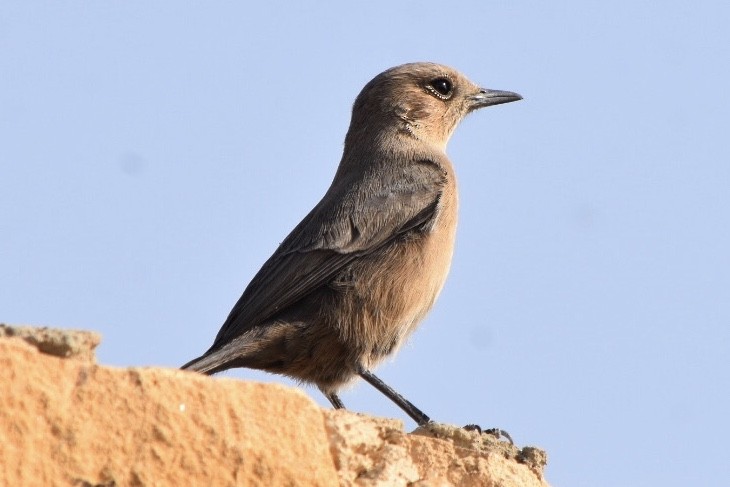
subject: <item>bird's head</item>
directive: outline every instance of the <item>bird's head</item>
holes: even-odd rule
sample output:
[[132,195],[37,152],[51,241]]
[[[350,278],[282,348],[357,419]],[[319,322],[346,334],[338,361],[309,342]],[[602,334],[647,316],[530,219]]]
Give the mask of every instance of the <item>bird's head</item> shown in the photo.
[[449,67],[432,63],[412,63],[391,68],[378,75],[363,87],[354,104],[351,123],[346,140],[346,146],[360,142],[372,143],[374,138],[384,144],[389,137],[405,135],[443,150],[457,125],[468,113],[480,108],[520,100],[521,96],[513,92],[493,90],[479,87],[459,72]]

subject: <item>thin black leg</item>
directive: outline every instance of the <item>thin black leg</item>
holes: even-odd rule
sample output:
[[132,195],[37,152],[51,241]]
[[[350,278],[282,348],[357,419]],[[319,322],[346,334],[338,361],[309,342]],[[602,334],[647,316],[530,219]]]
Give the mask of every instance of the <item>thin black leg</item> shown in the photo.
[[413,419],[419,426],[423,426],[427,424],[431,421],[429,417],[420,410],[396,391],[386,384],[380,379],[369,371],[363,368],[358,371],[358,374],[365,380],[381,392],[395,403]]
[[343,403],[337,394],[333,392],[327,392],[321,389],[320,388],[321,391],[330,402],[335,409],[345,409],[345,407]]

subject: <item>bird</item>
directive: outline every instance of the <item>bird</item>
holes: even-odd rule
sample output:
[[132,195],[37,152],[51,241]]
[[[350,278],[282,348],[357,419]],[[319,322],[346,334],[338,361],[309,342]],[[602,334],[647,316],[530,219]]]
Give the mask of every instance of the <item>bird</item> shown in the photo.
[[393,67],[375,76],[360,92],[353,105],[350,125],[345,137],[343,155],[330,186],[320,201],[282,242],[249,283],[207,351],[181,368],[209,375],[233,368],[253,368],[287,376],[303,383],[316,385],[336,410],[345,408],[338,391],[360,377],[385,395],[422,427],[432,419],[371,371],[386,358],[394,354],[431,309],[447,278],[454,248],[458,207],[457,184],[453,167],[445,151],[449,139],[462,118],[477,109],[521,100],[519,93],[482,88],[451,67],[429,62],[416,62]]

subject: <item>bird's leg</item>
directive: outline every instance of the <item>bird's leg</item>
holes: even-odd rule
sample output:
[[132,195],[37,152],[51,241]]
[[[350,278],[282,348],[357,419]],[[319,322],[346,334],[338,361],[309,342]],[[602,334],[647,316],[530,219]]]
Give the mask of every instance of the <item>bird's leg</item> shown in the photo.
[[337,394],[333,392],[328,392],[320,388],[320,390],[324,395],[330,402],[335,409],[346,409],[343,403]]
[[381,392],[395,403],[413,419],[419,426],[423,426],[431,422],[430,418],[419,409],[392,388],[386,384],[380,379],[369,371],[363,368],[360,368],[357,373],[365,380]]
[[[420,426],[424,426],[432,421],[429,417],[414,405],[372,373],[364,368],[360,368],[358,374],[365,380],[393,401],[412,418]],[[494,428],[483,430],[479,425],[473,424],[464,426],[464,430],[471,431],[477,430],[480,433],[486,433],[497,437],[497,439],[506,438],[511,444],[515,444],[508,432],[498,428]],[[338,401],[340,399],[335,396]]]

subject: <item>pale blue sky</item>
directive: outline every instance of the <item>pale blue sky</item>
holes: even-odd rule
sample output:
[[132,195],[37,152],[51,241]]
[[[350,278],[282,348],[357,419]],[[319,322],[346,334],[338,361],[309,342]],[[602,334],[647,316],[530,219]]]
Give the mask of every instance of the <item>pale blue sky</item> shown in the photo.
[[[2,2],[0,18],[0,322],[100,330],[104,336],[99,361],[116,366],[178,366],[207,349],[232,305],[275,246],[321,197],[335,172],[354,97],[372,76],[397,63],[428,60],[452,65],[485,87],[521,92],[524,101],[476,112],[459,127],[448,148],[460,179],[461,215],[452,272],[434,311],[401,352],[376,373],[438,421],[460,424],[475,422],[508,430],[518,443],[542,446],[549,452],[548,480],[557,486],[722,486],[730,476],[726,450],[730,405],[730,12],[728,2],[432,2],[396,2],[290,4],[282,2]],[[352,410],[410,420],[386,398],[364,383],[341,396]],[[227,376],[282,382],[280,377],[242,370]],[[315,389],[306,389],[321,405],[328,405]]]

